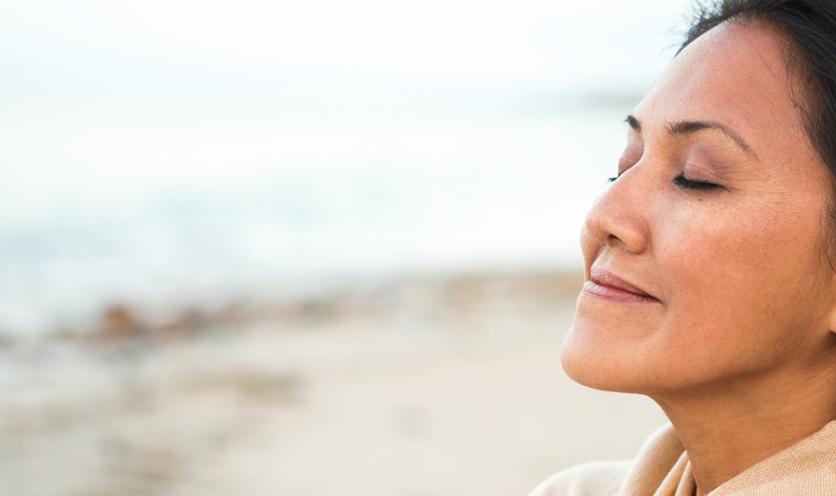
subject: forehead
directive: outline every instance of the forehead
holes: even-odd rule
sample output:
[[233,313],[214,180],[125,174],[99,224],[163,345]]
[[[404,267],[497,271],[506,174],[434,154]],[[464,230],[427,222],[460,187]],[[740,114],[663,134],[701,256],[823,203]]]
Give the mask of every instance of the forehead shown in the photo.
[[647,124],[648,135],[663,131],[663,123],[680,120],[714,120],[735,129],[762,156],[798,151],[799,140],[808,141],[801,125],[801,116],[795,100],[799,92],[786,66],[786,40],[777,30],[762,23],[737,24],[726,22],[712,29],[694,41],[673,60],[666,71],[636,108],[634,113],[639,120]]

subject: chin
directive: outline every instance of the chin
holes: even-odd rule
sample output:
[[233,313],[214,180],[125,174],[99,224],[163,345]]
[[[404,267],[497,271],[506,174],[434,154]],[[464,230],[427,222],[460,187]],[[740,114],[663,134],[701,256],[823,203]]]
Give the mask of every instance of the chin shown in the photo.
[[604,338],[578,325],[575,321],[563,341],[560,352],[560,361],[563,369],[570,378],[581,385],[600,390],[629,393],[639,393],[645,391],[648,385],[640,378],[650,372],[639,369],[649,364],[638,358],[636,353],[629,347]]

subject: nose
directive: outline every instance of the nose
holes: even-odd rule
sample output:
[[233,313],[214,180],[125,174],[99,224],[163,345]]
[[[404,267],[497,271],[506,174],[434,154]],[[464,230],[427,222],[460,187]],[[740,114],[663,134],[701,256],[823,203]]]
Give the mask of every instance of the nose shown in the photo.
[[604,247],[623,250],[630,254],[640,254],[647,250],[649,245],[649,226],[647,217],[648,207],[652,198],[652,192],[648,184],[643,184],[640,169],[637,164],[625,172],[610,185],[608,189],[597,198],[587,215],[582,229],[581,244],[584,255],[590,261],[596,251]]

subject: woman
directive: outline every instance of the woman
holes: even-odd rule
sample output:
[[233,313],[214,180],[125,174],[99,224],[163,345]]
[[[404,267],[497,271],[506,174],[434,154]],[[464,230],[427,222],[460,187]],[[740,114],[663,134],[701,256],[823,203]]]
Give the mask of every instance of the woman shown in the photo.
[[657,402],[671,421],[647,440],[633,463],[591,463],[556,474],[537,487],[531,496],[596,495],[655,496],[836,495],[836,183],[836,2],[827,0],[729,0],[701,9],[671,65],[627,119],[628,141],[612,184],[589,211],[581,237],[586,282],[578,298],[575,318],[561,350],[561,362],[568,375],[581,384],[600,389],[645,394]]

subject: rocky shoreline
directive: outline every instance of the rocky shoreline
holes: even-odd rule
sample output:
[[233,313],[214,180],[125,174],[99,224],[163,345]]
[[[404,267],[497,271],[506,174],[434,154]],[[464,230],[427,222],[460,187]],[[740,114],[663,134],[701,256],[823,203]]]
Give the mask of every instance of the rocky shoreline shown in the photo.
[[[127,301],[103,305],[98,317],[88,328],[61,326],[45,333],[50,340],[95,345],[119,346],[137,342],[145,342],[162,346],[225,330],[230,331],[255,324],[274,326],[277,330],[324,324],[330,322],[368,319],[381,320],[396,318],[422,319],[432,315],[442,315],[450,319],[473,318],[488,308],[497,306],[522,308],[575,299],[583,279],[581,273],[556,271],[501,272],[497,271],[430,275],[410,274],[364,281],[358,284],[344,283],[306,295],[288,295],[271,299],[259,294],[249,299],[237,298],[221,303],[166,308],[163,304],[151,312]],[[6,345],[11,344],[15,339],[9,336]]]

